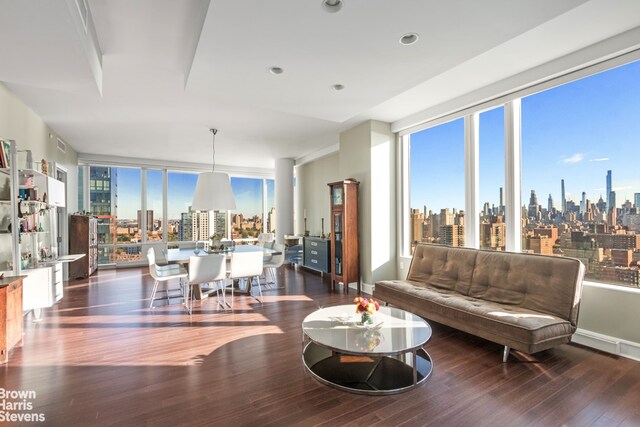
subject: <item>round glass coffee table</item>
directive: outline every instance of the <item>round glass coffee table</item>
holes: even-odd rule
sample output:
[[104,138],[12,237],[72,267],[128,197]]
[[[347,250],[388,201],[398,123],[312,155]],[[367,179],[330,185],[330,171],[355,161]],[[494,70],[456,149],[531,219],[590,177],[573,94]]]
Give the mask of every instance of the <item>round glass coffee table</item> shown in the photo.
[[308,315],[302,323],[303,339],[308,338],[309,342],[304,346],[302,360],[305,367],[318,381],[346,391],[364,394],[391,394],[407,391],[423,383],[432,372],[431,358],[422,346],[428,342],[432,333],[430,325],[417,315],[393,307],[382,307],[374,316],[374,323],[369,328],[359,324],[359,315],[355,314],[355,305],[340,305],[320,309]]

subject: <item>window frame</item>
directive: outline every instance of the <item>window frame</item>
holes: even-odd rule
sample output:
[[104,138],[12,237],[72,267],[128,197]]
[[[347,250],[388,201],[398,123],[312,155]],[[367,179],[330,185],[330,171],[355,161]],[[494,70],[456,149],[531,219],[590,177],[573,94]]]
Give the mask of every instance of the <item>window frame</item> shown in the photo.
[[[187,173],[198,173],[208,171],[200,168],[181,167],[155,164],[145,164],[141,166],[132,166],[131,162],[80,160],[78,167],[83,169],[81,188],[83,195],[83,206],[78,206],[82,211],[91,212],[91,190],[98,190],[90,185],[90,167],[127,168],[140,170],[141,178],[140,194],[141,218],[142,224],[138,226],[146,232],[141,233],[141,241],[137,243],[110,243],[100,244],[99,248],[111,249],[140,248],[142,254],[141,261],[123,261],[105,264],[108,266],[122,266],[144,264],[144,251],[149,247],[160,244],[165,245],[174,245],[179,247],[195,245],[195,241],[168,241],[168,233],[167,222],[163,219],[168,217],[168,172]],[[162,171],[162,183],[163,205],[162,210],[163,226],[162,241],[148,240],[146,231],[147,199],[147,174],[148,170]],[[230,178],[249,178],[262,180],[262,232],[265,232],[267,211],[267,180],[275,180],[275,172],[266,170],[261,172],[251,173],[244,172],[234,173],[229,173]],[[231,211],[226,211],[226,219],[228,226],[226,232],[227,238],[231,238],[231,229],[230,225]],[[239,242],[246,243],[252,241],[257,241],[257,237],[252,239],[235,239]]]
[[[640,60],[640,50],[628,53],[604,60],[527,87],[506,94],[478,104],[445,114],[404,129],[396,129],[398,141],[398,171],[397,176],[399,200],[397,213],[399,233],[398,248],[400,268],[404,268],[404,259],[411,258],[410,241],[410,175],[409,142],[410,134],[461,118],[465,119],[465,218],[465,247],[477,247],[474,237],[479,228],[479,174],[478,166],[479,158],[477,125],[479,113],[503,106],[505,117],[504,123],[505,167],[504,173],[505,183],[506,250],[510,252],[522,252],[521,226],[521,214],[522,186],[521,176],[522,154],[522,132],[521,100],[525,97],[551,89]],[[586,284],[610,289],[639,290],[612,283],[594,282],[585,279]],[[470,219],[477,230],[466,230]]]

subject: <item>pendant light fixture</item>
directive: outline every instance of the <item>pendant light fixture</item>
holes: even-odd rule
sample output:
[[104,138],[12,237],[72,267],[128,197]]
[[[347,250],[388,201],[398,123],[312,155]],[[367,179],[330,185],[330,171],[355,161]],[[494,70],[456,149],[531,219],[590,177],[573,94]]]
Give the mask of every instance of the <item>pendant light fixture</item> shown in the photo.
[[236,210],[236,205],[232,191],[228,174],[225,173],[215,172],[215,138],[217,133],[217,129],[210,129],[213,136],[213,151],[212,172],[202,172],[198,177],[193,198],[192,207],[193,210],[209,211],[218,210]]

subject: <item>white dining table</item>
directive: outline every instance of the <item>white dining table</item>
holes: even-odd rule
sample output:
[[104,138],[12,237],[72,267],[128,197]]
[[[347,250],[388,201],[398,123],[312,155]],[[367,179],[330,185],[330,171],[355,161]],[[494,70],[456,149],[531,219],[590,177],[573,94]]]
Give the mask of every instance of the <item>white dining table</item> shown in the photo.
[[170,263],[188,263],[191,256],[203,256],[211,254],[223,254],[227,255],[227,259],[229,260],[234,252],[263,252],[265,257],[282,254],[281,252],[273,249],[260,246],[250,245],[236,245],[233,250],[215,251],[206,251],[200,248],[196,254],[195,248],[180,248],[168,249],[167,254],[167,261]]
[[[176,248],[167,250],[167,259],[168,263],[173,263],[182,264],[187,268],[191,256],[204,256],[212,254],[225,254],[227,258],[227,262],[229,262],[234,252],[263,252],[266,259],[274,255],[279,255],[283,252],[277,250],[260,246],[250,245],[237,245],[232,248],[234,249],[219,251],[206,251],[199,248],[196,254],[196,248]],[[200,285],[194,285],[192,290],[193,298],[198,299],[206,298],[208,294],[202,291]],[[247,292],[246,290],[240,289],[236,289],[240,292]]]

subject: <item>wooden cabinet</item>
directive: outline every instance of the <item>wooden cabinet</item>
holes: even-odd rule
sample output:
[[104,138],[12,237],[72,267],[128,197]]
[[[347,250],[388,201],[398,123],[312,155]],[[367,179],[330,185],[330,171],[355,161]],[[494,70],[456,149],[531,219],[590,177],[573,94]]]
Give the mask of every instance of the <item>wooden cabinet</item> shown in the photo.
[[8,354],[10,349],[22,342],[23,329],[22,302],[22,276],[14,276],[0,279],[0,363],[6,363],[8,360]]
[[358,192],[359,182],[354,179],[348,179],[343,181],[328,184],[330,188],[331,220],[331,257],[332,287],[337,283],[343,283],[347,293],[349,283],[357,282],[357,293],[361,292],[359,252],[358,199]]
[[308,268],[325,273],[329,273],[331,271],[330,264],[330,241],[328,240],[317,237],[303,237],[303,265]]
[[73,262],[69,265],[69,279],[87,278],[96,271],[98,259],[97,232],[97,220],[91,217],[79,215],[70,215],[69,226],[69,253],[76,254],[85,254],[87,255]]

